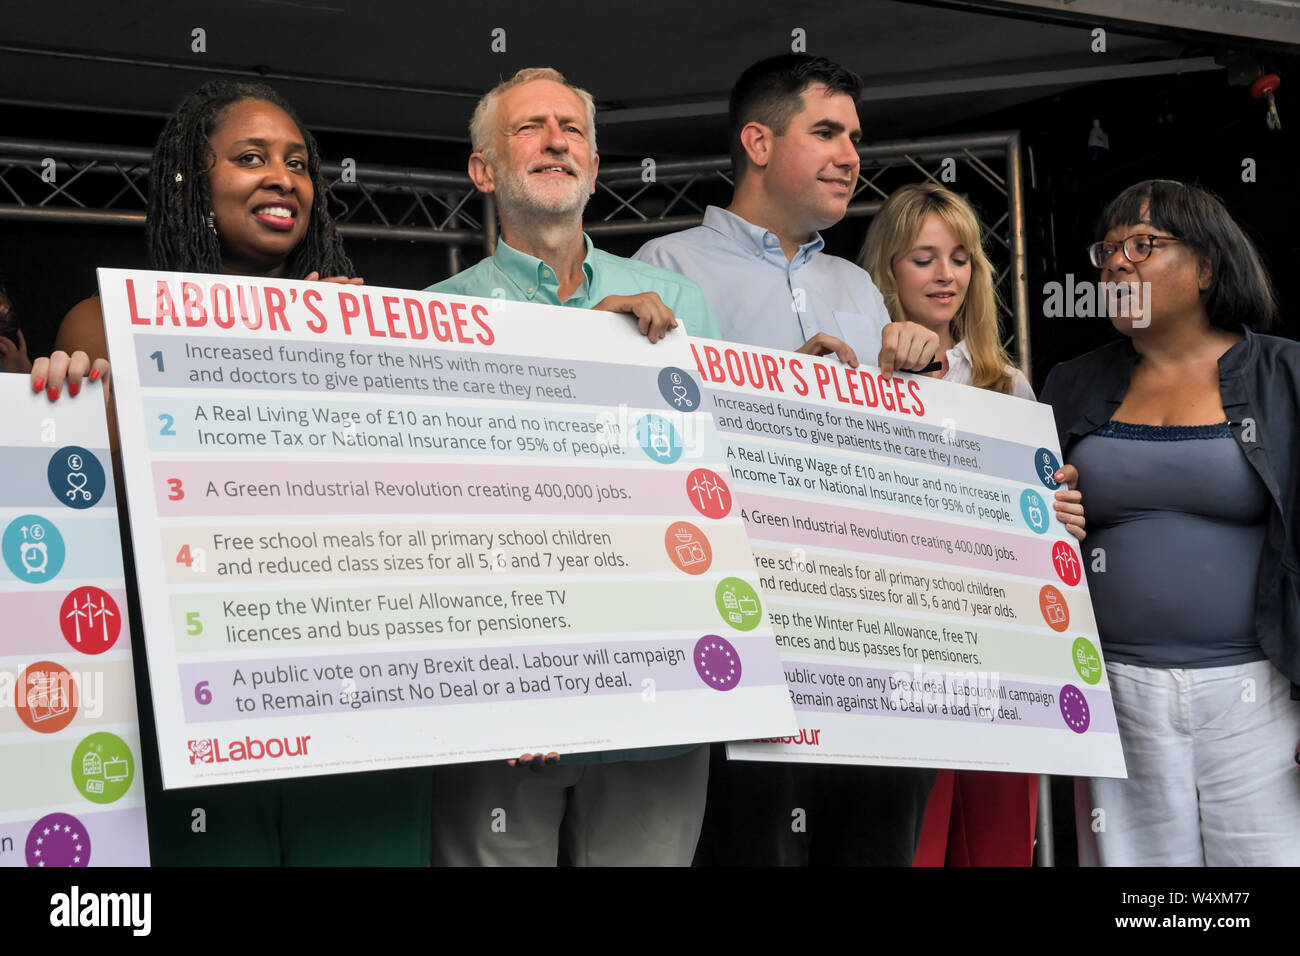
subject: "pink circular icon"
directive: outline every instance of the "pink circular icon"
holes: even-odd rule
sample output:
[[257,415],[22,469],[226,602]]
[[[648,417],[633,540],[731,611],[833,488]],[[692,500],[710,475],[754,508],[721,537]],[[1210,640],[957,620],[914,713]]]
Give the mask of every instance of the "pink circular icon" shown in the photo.
[[1080,689],[1073,685],[1066,684],[1062,687],[1059,699],[1059,706],[1063,718],[1072,731],[1079,734],[1085,733],[1090,724],[1090,709],[1084,696]]
[[1082,574],[1082,566],[1081,561],[1073,548],[1067,543],[1063,541],[1056,541],[1052,549],[1052,563],[1056,572],[1063,582],[1070,586],[1075,586],[1080,582]]
[[69,593],[62,603],[59,614],[59,626],[68,644],[76,650],[89,655],[101,654],[111,648],[120,634],[122,623],[120,611],[117,604],[107,592],[95,586],[84,586]]
[[732,498],[728,485],[717,473],[705,468],[698,468],[688,474],[686,484],[686,491],[691,504],[705,517],[719,519],[725,517],[731,509]]
[[698,675],[709,686],[720,691],[727,691],[738,685],[742,671],[741,662],[737,651],[729,641],[717,635],[706,635],[697,642],[694,651],[694,661]]
[[68,813],[51,813],[38,820],[29,831],[25,848],[26,862],[29,867],[87,867],[91,853],[91,843],[88,831],[81,821]]

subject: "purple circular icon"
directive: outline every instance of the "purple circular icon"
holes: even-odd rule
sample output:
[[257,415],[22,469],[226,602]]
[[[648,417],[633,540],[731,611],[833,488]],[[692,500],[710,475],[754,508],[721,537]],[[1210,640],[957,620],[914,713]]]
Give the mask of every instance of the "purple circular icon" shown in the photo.
[[1090,710],[1082,691],[1076,686],[1067,684],[1062,687],[1060,694],[1059,705],[1062,716],[1068,726],[1075,732],[1081,734],[1087,730],[1090,724]]
[[742,672],[741,661],[737,651],[729,641],[717,635],[705,635],[696,644],[694,650],[694,660],[697,672],[706,685],[720,691],[727,691],[738,685]]
[[64,813],[51,813],[37,821],[29,832],[26,842],[26,863],[32,867],[88,867],[91,851],[91,843],[88,831],[82,822],[72,815]]

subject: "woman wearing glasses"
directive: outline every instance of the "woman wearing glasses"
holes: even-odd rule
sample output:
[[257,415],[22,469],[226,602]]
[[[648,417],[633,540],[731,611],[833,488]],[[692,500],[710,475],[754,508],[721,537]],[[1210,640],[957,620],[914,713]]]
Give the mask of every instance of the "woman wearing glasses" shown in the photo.
[[1052,369],[1041,397],[1055,409],[1063,453],[1078,469],[1088,508],[1088,576],[1128,771],[1128,779],[1080,779],[1075,790],[1081,864],[1089,865],[1300,865],[1300,774],[1296,765],[1300,725],[1300,414],[1300,343],[1260,334],[1277,312],[1272,286],[1253,245],[1219,201],[1201,188],[1168,181],[1147,181],[1128,188],[1103,212],[1104,238],[1089,249],[1109,299],[1111,321],[1126,338]]

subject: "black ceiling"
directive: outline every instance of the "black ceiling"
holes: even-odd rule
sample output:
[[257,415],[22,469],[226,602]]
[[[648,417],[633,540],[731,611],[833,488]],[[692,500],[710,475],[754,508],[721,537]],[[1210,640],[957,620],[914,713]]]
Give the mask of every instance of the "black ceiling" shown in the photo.
[[[803,30],[808,51],[838,60],[861,72],[874,92],[863,106],[869,139],[921,135],[1077,84],[1079,77],[1054,83],[1042,71],[1103,68],[1175,58],[1190,52],[1175,40],[1108,34],[1105,54],[1092,52],[1090,29],[892,0],[701,3],[697,0],[545,4],[512,0],[491,3],[357,2],[353,0],[229,0],[220,4],[145,0],[70,0],[56,6],[7,3],[0,31],[0,102],[32,108],[157,117],[167,114],[183,93],[209,76],[260,72],[285,93],[313,129],[460,143],[475,97],[494,82],[523,66],[552,65],[592,91],[602,109],[599,120],[602,154],[700,155],[725,149],[718,107],[737,74],[752,60],[791,49],[793,31]],[[941,81],[956,80],[946,93],[905,96],[881,90]],[[206,52],[193,51],[195,29],[204,30]],[[495,30],[504,30],[504,52],[492,51]],[[1040,74],[1019,84],[1014,77]]]

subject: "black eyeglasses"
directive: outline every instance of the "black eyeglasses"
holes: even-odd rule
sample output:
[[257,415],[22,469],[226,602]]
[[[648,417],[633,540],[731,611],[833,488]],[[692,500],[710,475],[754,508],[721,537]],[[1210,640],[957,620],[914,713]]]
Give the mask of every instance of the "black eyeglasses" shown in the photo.
[[1100,270],[1115,252],[1122,249],[1125,257],[1133,264],[1147,260],[1158,242],[1177,242],[1186,241],[1178,237],[1146,234],[1136,234],[1127,237],[1120,243],[1101,241],[1094,243],[1088,247],[1090,262]]

